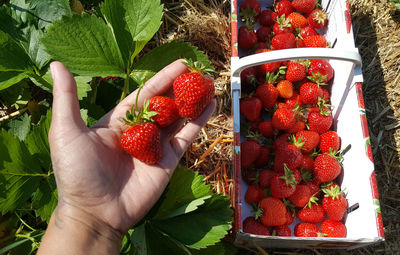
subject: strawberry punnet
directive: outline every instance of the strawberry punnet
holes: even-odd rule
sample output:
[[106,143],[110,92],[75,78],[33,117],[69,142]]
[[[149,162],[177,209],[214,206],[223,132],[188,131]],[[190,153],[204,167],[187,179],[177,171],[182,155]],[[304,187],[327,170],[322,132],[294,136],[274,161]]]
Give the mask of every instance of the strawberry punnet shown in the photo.
[[180,116],[189,118],[190,119],[195,119],[200,116],[200,115],[208,105],[209,105],[215,94],[215,89],[214,84],[212,78],[206,74],[209,73],[213,70],[205,67],[202,63],[195,63],[191,60],[185,60],[184,62],[188,67],[190,72],[182,74],[176,78],[173,84],[173,88],[175,99],[176,104],[178,108]]

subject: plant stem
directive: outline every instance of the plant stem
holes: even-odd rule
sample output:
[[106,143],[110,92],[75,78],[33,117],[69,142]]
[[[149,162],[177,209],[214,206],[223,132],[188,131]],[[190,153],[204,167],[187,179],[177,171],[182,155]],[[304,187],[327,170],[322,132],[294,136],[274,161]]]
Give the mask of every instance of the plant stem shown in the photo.
[[124,86],[123,91],[121,95],[120,101],[121,101],[126,97],[129,90],[129,78],[130,80],[129,74],[127,74],[124,82]]
[[30,230],[35,231],[37,230],[35,229],[29,225],[16,213],[15,214],[22,223],[24,225],[30,229]]
[[25,107],[17,111],[11,113],[7,115],[0,118],[0,123],[13,117],[15,117],[22,114],[28,110],[28,107]]

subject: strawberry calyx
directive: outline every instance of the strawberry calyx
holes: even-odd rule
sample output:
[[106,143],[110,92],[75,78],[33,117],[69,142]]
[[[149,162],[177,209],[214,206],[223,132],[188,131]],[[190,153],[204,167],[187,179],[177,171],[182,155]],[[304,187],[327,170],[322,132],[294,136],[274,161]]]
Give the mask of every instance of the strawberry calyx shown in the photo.
[[281,28],[290,27],[293,25],[291,24],[289,19],[285,17],[285,14],[281,15],[283,16],[277,17],[277,19],[276,23],[278,23]]
[[146,122],[154,122],[153,118],[152,117],[158,114],[156,111],[150,111],[149,108],[149,100],[146,100],[142,109],[138,110],[136,106],[137,105],[132,105],[131,110],[126,111],[126,118],[120,118],[121,121],[125,124],[133,126],[133,125],[142,124]]
[[319,111],[320,114],[325,116],[329,116],[331,114],[331,110],[328,108],[332,106],[333,105],[326,104],[326,103],[325,99],[321,98],[322,97],[318,97],[318,102],[317,104]]
[[282,201],[287,209],[287,210],[291,211],[293,216],[295,216],[296,208],[296,206],[288,199],[284,199],[286,198],[282,199]]
[[279,77],[280,75],[279,71],[275,73],[273,73],[267,72],[266,75],[266,83],[274,85],[276,81]]
[[306,182],[311,181],[313,177],[311,173],[305,169],[302,168],[300,169],[301,179]]
[[264,211],[263,210],[260,206],[260,204],[259,204],[255,207],[253,207],[252,213],[253,213],[256,220],[257,220],[262,216]]
[[313,194],[310,198],[308,202],[304,207],[304,208],[308,208],[306,207],[311,208],[312,206],[312,204],[318,204],[317,200],[318,201],[319,200],[315,195],[317,194]]
[[310,74],[312,74],[311,76],[307,76],[307,78],[315,83],[319,86],[323,85],[327,85],[328,84],[323,82],[328,76],[328,74],[324,75],[323,75],[319,72],[315,73],[313,72]]
[[202,62],[203,61],[197,61],[195,62],[191,59],[183,59],[182,62],[184,64],[187,66],[190,72],[195,72],[205,75],[203,74],[209,75],[213,74],[215,72],[214,69],[207,64]]
[[254,10],[255,9],[248,6],[248,7],[241,10],[240,13],[241,21],[245,23],[247,28],[250,29],[254,29],[255,23],[255,17],[259,14]]
[[303,147],[305,143],[306,142],[302,142],[301,136],[298,138],[296,138],[296,137],[294,134],[289,137],[289,142],[294,145],[299,149],[301,150]]
[[319,24],[324,24],[324,23],[327,19],[327,15],[324,11],[320,10],[316,10],[314,13],[313,18],[313,20],[317,22]]
[[339,198],[341,196],[342,192],[340,189],[341,188],[337,185],[333,186],[331,186],[327,188],[322,188],[321,190],[325,193],[324,197],[330,197],[334,200]]
[[284,164],[284,175],[283,175],[278,178],[285,180],[286,187],[290,185],[294,190],[296,188],[296,184],[298,184],[298,183],[295,178],[295,176],[292,170],[289,169],[285,163]]

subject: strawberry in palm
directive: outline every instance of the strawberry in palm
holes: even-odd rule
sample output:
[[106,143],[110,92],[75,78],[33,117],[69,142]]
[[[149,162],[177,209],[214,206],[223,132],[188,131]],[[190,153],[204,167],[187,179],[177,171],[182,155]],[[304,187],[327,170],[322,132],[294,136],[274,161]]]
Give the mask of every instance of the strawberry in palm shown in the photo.
[[146,101],[144,107],[136,113],[133,105],[131,111],[126,113],[126,119],[121,119],[122,122],[131,126],[121,134],[121,144],[124,150],[141,161],[149,165],[156,165],[160,160],[162,155],[161,152],[160,132],[159,128],[153,121],[152,117],[158,114],[157,113],[149,110],[149,101]]
[[174,122],[179,118],[179,112],[174,100],[168,97],[162,96],[156,96],[149,99],[149,110],[152,111],[157,112],[157,115],[156,115],[152,117],[155,122],[159,124],[160,127],[166,127],[173,123]]
[[212,78],[205,74],[207,74],[213,70],[206,68],[203,64],[199,63],[194,64],[192,60],[185,60],[184,62],[189,68],[190,72],[182,74],[176,78],[173,84],[173,88],[175,99],[176,104],[178,108],[180,116],[189,118],[190,119],[195,119],[200,116],[203,111],[209,104],[213,98],[215,93],[215,89]]

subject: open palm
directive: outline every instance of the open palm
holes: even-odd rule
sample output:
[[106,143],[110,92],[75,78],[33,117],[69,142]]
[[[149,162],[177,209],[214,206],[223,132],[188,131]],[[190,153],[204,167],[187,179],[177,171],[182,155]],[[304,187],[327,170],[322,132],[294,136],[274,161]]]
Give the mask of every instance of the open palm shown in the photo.
[[[125,152],[120,145],[120,138],[122,131],[126,129],[119,119],[125,116],[126,111],[130,109],[136,98],[136,91],[126,98],[111,111],[100,119],[98,123],[92,128],[86,127],[80,115],[75,82],[69,71],[59,62],[52,62],[51,67],[54,83],[53,115],[49,135],[51,155],[59,193],[59,206],[65,206],[84,211],[119,231],[125,232],[142,218],[155,203],[165,188],[171,176],[181,157],[211,115],[215,107],[214,100],[199,118],[184,125],[182,120],[161,131],[162,157],[161,161],[155,166],[146,165]],[[143,105],[144,100],[156,95],[163,95],[169,93],[174,79],[179,75],[187,71],[186,67],[180,61],[176,61],[162,70],[146,83],[140,94],[138,102],[139,107]]]

